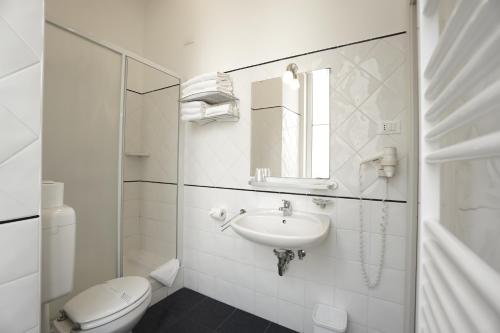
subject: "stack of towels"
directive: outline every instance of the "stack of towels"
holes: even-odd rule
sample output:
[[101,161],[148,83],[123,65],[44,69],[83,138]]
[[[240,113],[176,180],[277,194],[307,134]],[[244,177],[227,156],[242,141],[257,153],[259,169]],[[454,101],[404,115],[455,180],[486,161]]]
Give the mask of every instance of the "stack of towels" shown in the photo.
[[229,75],[224,73],[216,72],[211,72],[213,73],[208,73],[197,76],[187,81],[181,85],[181,97],[183,98],[190,95],[198,93],[217,91],[223,92],[229,94],[233,95],[233,88],[231,79]]
[[187,102],[182,104],[181,109],[181,119],[185,121],[199,120],[208,117],[226,115],[236,115],[237,111],[237,106],[233,103],[220,104],[216,105],[211,105],[201,101],[194,101],[192,102]]
[[[222,92],[228,94],[233,95],[233,87],[231,79],[228,74],[217,72],[213,72],[197,76],[187,81],[181,85],[181,94],[182,98],[198,93],[213,92]],[[181,108],[181,119],[185,121],[199,120],[208,117],[226,115],[234,115],[238,112],[236,104],[230,103],[214,105],[208,104],[202,101],[183,102]]]

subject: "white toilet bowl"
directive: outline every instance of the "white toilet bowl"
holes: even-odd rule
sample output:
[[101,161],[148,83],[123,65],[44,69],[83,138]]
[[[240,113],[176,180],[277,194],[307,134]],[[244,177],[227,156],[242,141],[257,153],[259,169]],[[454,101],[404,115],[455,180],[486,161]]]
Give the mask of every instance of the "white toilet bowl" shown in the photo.
[[82,292],[74,297],[64,305],[64,312],[67,318],[63,320],[54,320],[53,325],[56,333],[68,333],[72,332],[93,333],[121,333],[130,332],[141,318],[151,302],[151,286],[148,280],[142,277],[131,276],[114,279],[92,287]]

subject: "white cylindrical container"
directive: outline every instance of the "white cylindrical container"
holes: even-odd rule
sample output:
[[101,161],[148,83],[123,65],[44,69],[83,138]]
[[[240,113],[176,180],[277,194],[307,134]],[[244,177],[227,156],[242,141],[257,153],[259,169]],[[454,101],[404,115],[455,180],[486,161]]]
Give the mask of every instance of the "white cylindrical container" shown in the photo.
[[42,182],[42,302],[44,303],[64,295],[72,291],[73,286],[75,251],[76,220],[75,211],[70,207],[63,204],[63,198],[64,184],[56,182]]
[[322,304],[318,304],[314,307],[313,314],[313,333],[341,333],[346,332],[347,326],[347,312],[344,310],[330,306]]
[[42,209],[53,208],[63,206],[64,188],[64,183],[47,180],[42,182]]

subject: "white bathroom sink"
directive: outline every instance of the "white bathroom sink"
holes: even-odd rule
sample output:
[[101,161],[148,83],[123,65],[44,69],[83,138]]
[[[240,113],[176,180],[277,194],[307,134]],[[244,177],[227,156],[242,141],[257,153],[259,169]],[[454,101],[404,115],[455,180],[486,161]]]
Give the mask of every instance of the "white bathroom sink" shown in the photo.
[[330,226],[330,218],[326,215],[294,211],[292,215],[284,217],[282,211],[267,209],[250,211],[236,218],[232,223],[233,230],[243,237],[251,241],[261,244],[277,248],[290,249],[304,249],[312,247],[319,244],[327,237]]

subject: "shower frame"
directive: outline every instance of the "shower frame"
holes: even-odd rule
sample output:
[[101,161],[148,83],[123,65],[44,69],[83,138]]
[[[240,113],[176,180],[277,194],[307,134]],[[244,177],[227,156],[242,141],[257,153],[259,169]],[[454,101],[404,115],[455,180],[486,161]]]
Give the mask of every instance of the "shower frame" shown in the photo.
[[[116,270],[115,275],[119,277],[123,276],[123,241],[122,243],[123,227],[122,211],[123,205],[123,169],[124,147],[124,122],[126,109],[125,105],[126,93],[127,71],[127,59],[132,59],[140,63],[177,79],[180,85],[181,80],[180,76],[173,71],[153,62],[152,61],[122,47],[117,46],[84,33],[70,27],[65,26],[49,19],[45,19],[45,23],[69,33],[117,54],[121,57],[120,99],[119,120],[118,162],[117,169],[118,167],[117,226]],[[180,158],[180,138],[181,134],[180,127],[180,119],[178,119],[177,154],[177,173],[176,216],[176,258],[179,254],[179,182],[181,173],[179,172]]]

